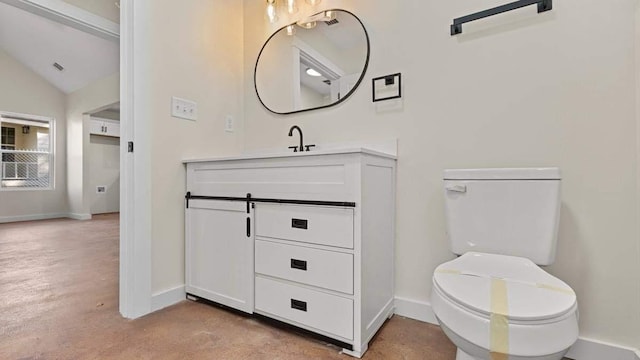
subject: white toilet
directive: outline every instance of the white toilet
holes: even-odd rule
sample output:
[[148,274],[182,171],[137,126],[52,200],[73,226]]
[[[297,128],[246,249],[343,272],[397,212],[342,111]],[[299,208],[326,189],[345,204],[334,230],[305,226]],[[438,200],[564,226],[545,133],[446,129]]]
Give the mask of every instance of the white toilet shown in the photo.
[[576,294],[567,284],[544,271],[537,265],[548,265],[554,262],[560,206],[560,171],[556,168],[536,168],[532,169],[489,169],[445,170],[444,178],[447,226],[453,253],[461,256],[438,267],[433,276],[432,306],[443,330],[457,347],[457,360],[560,360],[578,338],[578,312]]

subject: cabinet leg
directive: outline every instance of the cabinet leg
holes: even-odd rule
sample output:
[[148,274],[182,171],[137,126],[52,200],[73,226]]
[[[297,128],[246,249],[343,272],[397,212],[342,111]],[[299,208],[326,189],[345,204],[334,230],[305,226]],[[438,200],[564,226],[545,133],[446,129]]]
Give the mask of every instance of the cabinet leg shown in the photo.
[[365,344],[361,347],[363,348],[359,351],[344,349],[339,353],[343,354],[348,355],[352,357],[358,358],[358,359],[362,358],[362,357],[367,350],[368,348],[368,344]]

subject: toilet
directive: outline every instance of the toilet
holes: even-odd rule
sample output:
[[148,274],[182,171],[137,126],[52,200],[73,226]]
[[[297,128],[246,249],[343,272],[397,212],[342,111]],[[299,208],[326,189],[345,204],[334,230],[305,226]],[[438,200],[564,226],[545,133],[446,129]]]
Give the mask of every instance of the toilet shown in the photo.
[[554,263],[559,218],[561,177],[559,168],[523,168],[518,169],[468,169],[444,170],[444,182],[447,228],[452,251],[458,257],[437,267],[434,273],[431,300],[433,310],[444,332],[458,348],[456,360],[560,360],[578,338],[578,307],[575,293],[567,284],[539,267]]

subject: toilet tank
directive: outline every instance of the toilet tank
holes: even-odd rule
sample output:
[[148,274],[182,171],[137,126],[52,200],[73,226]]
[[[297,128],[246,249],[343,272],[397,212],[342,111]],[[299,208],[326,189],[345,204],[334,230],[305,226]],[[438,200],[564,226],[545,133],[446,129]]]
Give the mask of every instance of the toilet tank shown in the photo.
[[461,255],[469,251],[526,257],[539,265],[551,265],[555,258],[560,206],[561,177],[559,168],[521,168],[517,169],[466,169],[444,170],[444,185],[447,225],[448,234],[453,253]]

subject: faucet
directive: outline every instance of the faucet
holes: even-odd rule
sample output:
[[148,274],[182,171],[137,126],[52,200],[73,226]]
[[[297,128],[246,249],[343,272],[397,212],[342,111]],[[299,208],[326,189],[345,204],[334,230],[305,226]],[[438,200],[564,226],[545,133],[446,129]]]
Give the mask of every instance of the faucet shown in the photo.
[[[288,134],[289,137],[293,136],[293,132],[294,130],[298,130],[300,137],[300,143],[299,150],[300,152],[304,152],[303,139],[303,134],[301,128],[296,125],[295,125],[291,127]],[[298,150],[294,149],[294,153],[295,152]],[[289,148],[293,148],[295,147],[291,147]]]
[[303,139],[303,135],[302,131],[300,127],[296,125],[295,125],[291,127],[289,131],[288,136],[293,136],[293,132],[294,130],[298,130],[300,137],[300,143],[299,147],[297,146],[289,146],[289,148],[294,150],[294,152],[298,152],[310,151],[310,147],[315,147],[315,145],[304,145]]
[[294,150],[294,152],[298,152],[310,151],[310,147],[315,147],[315,145],[304,145],[303,138],[303,134],[301,128],[296,125],[295,125],[291,127],[289,131],[288,136],[293,136],[293,132],[294,130],[298,130],[300,137],[300,143],[299,147],[294,146],[290,146],[289,148]]

